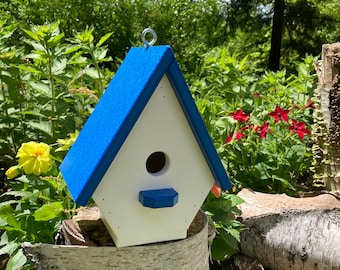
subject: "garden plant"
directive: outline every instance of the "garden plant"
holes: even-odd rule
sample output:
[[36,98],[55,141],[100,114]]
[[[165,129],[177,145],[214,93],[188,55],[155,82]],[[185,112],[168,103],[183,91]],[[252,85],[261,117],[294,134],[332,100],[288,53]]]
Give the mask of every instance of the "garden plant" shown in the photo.
[[66,40],[63,33],[59,31],[58,23],[52,23],[21,30],[25,35],[25,42],[31,46],[31,50],[27,53],[21,47],[6,47],[5,42],[18,28],[3,25],[0,50],[1,54],[0,60],[1,110],[1,139],[0,148],[3,166],[7,167],[6,174],[7,179],[2,185],[3,192],[0,197],[0,227],[1,233],[0,248],[0,254],[8,254],[10,258],[7,264],[7,269],[17,269],[24,264],[27,269],[31,269],[19,245],[26,241],[34,243],[39,242],[52,243],[62,220],[70,217],[76,210],[76,206],[73,202],[59,171],[59,166],[65,154],[76,138],[78,131],[83,125],[105,88],[113,73],[107,69],[99,66],[102,62],[112,61],[107,55],[107,48],[103,45],[112,33],[103,36],[96,44],[92,34],[93,29],[89,28]]
[[[213,140],[227,172],[234,184],[235,193],[240,189],[246,187],[256,191],[296,195],[298,191],[313,189],[313,179],[309,176],[312,157],[309,137],[313,121],[312,116],[314,105],[312,99],[314,84],[313,65],[314,59],[311,55],[295,63],[296,69],[295,73],[288,75],[285,70],[277,72],[266,72],[261,76],[257,71],[257,66],[250,64],[256,62],[256,56],[250,55],[242,58],[237,54],[230,54],[226,48],[216,48],[205,56],[199,81],[193,83],[191,89],[197,105]],[[217,226],[218,233],[212,246],[214,260],[222,260],[227,258],[237,251],[237,242],[242,225],[232,217],[239,213],[236,206],[243,202],[240,198],[232,194],[224,194],[219,198],[209,195],[203,207],[211,216]]]
[[259,191],[292,194],[307,184],[308,175],[311,159],[311,153],[308,141],[312,120],[312,111],[315,105],[311,99],[313,92],[315,75],[312,75],[314,57],[308,56],[296,65],[296,73],[288,75],[285,70],[277,72],[268,72],[260,76],[256,75],[256,66],[250,65],[254,60],[247,56],[238,60],[237,55],[230,55],[225,48],[214,50],[206,56],[202,69],[202,79],[194,84],[192,88],[198,107],[212,136],[226,169],[236,185],[246,186]]

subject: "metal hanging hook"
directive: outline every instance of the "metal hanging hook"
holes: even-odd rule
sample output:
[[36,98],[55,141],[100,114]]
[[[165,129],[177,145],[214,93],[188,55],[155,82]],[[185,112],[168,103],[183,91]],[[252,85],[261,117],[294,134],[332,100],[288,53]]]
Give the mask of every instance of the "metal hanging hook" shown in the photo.
[[[145,29],[144,29],[142,33],[142,40],[144,44],[145,44],[147,48],[153,45],[154,45],[157,40],[157,36],[156,32],[151,28],[149,27]],[[152,35],[152,39],[151,41],[147,41],[146,38],[147,33]]]

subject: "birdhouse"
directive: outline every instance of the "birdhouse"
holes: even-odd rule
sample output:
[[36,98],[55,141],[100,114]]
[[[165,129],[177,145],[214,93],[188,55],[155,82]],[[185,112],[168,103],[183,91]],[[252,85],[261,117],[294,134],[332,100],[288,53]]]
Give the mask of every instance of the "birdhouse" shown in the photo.
[[103,220],[117,247],[134,245],[186,238],[187,230],[215,182],[224,190],[230,188],[230,182],[195,104],[172,50],[170,46],[151,46],[148,47],[131,48],[126,57],[87,121],[74,144],[70,149],[60,167],[61,171],[76,204],[85,205],[92,198],[100,209]]

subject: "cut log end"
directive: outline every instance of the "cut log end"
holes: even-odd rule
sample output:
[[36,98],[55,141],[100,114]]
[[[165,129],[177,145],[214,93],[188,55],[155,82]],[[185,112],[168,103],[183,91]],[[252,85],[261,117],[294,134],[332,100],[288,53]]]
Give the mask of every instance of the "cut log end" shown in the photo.
[[284,195],[279,195],[265,194],[244,189],[239,194],[246,202],[240,206],[243,213],[241,217],[246,228],[241,234],[240,251],[246,255],[254,258],[261,262],[265,267],[272,270],[299,269],[313,270],[340,269],[340,251],[338,247],[340,246],[340,201],[333,196],[325,194],[314,197],[302,198],[294,198]]

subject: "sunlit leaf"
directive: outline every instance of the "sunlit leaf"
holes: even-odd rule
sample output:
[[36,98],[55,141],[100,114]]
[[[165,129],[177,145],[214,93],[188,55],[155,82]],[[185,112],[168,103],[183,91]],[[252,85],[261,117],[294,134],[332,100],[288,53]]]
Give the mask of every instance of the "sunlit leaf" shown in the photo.
[[38,34],[29,30],[25,29],[22,30],[27,34],[27,35],[33,39],[38,42],[40,41],[40,38]]
[[97,70],[94,68],[86,68],[85,70],[84,68],[84,73],[86,74],[92,78],[97,79],[99,78],[99,74]]
[[53,203],[45,204],[41,207],[35,211],[34,216],[35,220],[38,221],[47,221],[57,217],[62,213],[64,209],[63,206],[63,202],[51,202]]
[[62,33],[58,35],[52,37],[47,41],[49,46],[53,46],[54,47],[58,45],[63,37],[64,37],[64,33]]
[[111,33],[108,33],[101,37],[99,41],[96,45],[96,47],[100,47],[104,42],[105,44],[105,41],[109,39],[113,33],[114,32],[109,32]]
[[52,69],[52,74],[55,75],[59,75],[63,73],[67,65],[67,60],[68,59],[64,58],[59,60],[55,59],[53,62]]
[[13,255],[15,256],[11,256],[7,263],[6,268],[5,270],[7,270],[20,269],[27,261],[27,259],[25,255],[23,254],[22,249],[18,249],[18,251]]
[[34,90],[38,91],[42,94],[49,97],[51,96],[49,85],[46,84],[41,82],[33,81],[29,81],[28,83]]
[[8,243],[4,246],[0,248],[0,255],[3,254],[8,254],[10,255],[20,247],[21,246],[17,243],[13,242],[10,242]]
[[40,74],[41,72],[42,71],[38,68],[34,66],[28,65],[18,65],[17,67],[21,70],[37,74]]

